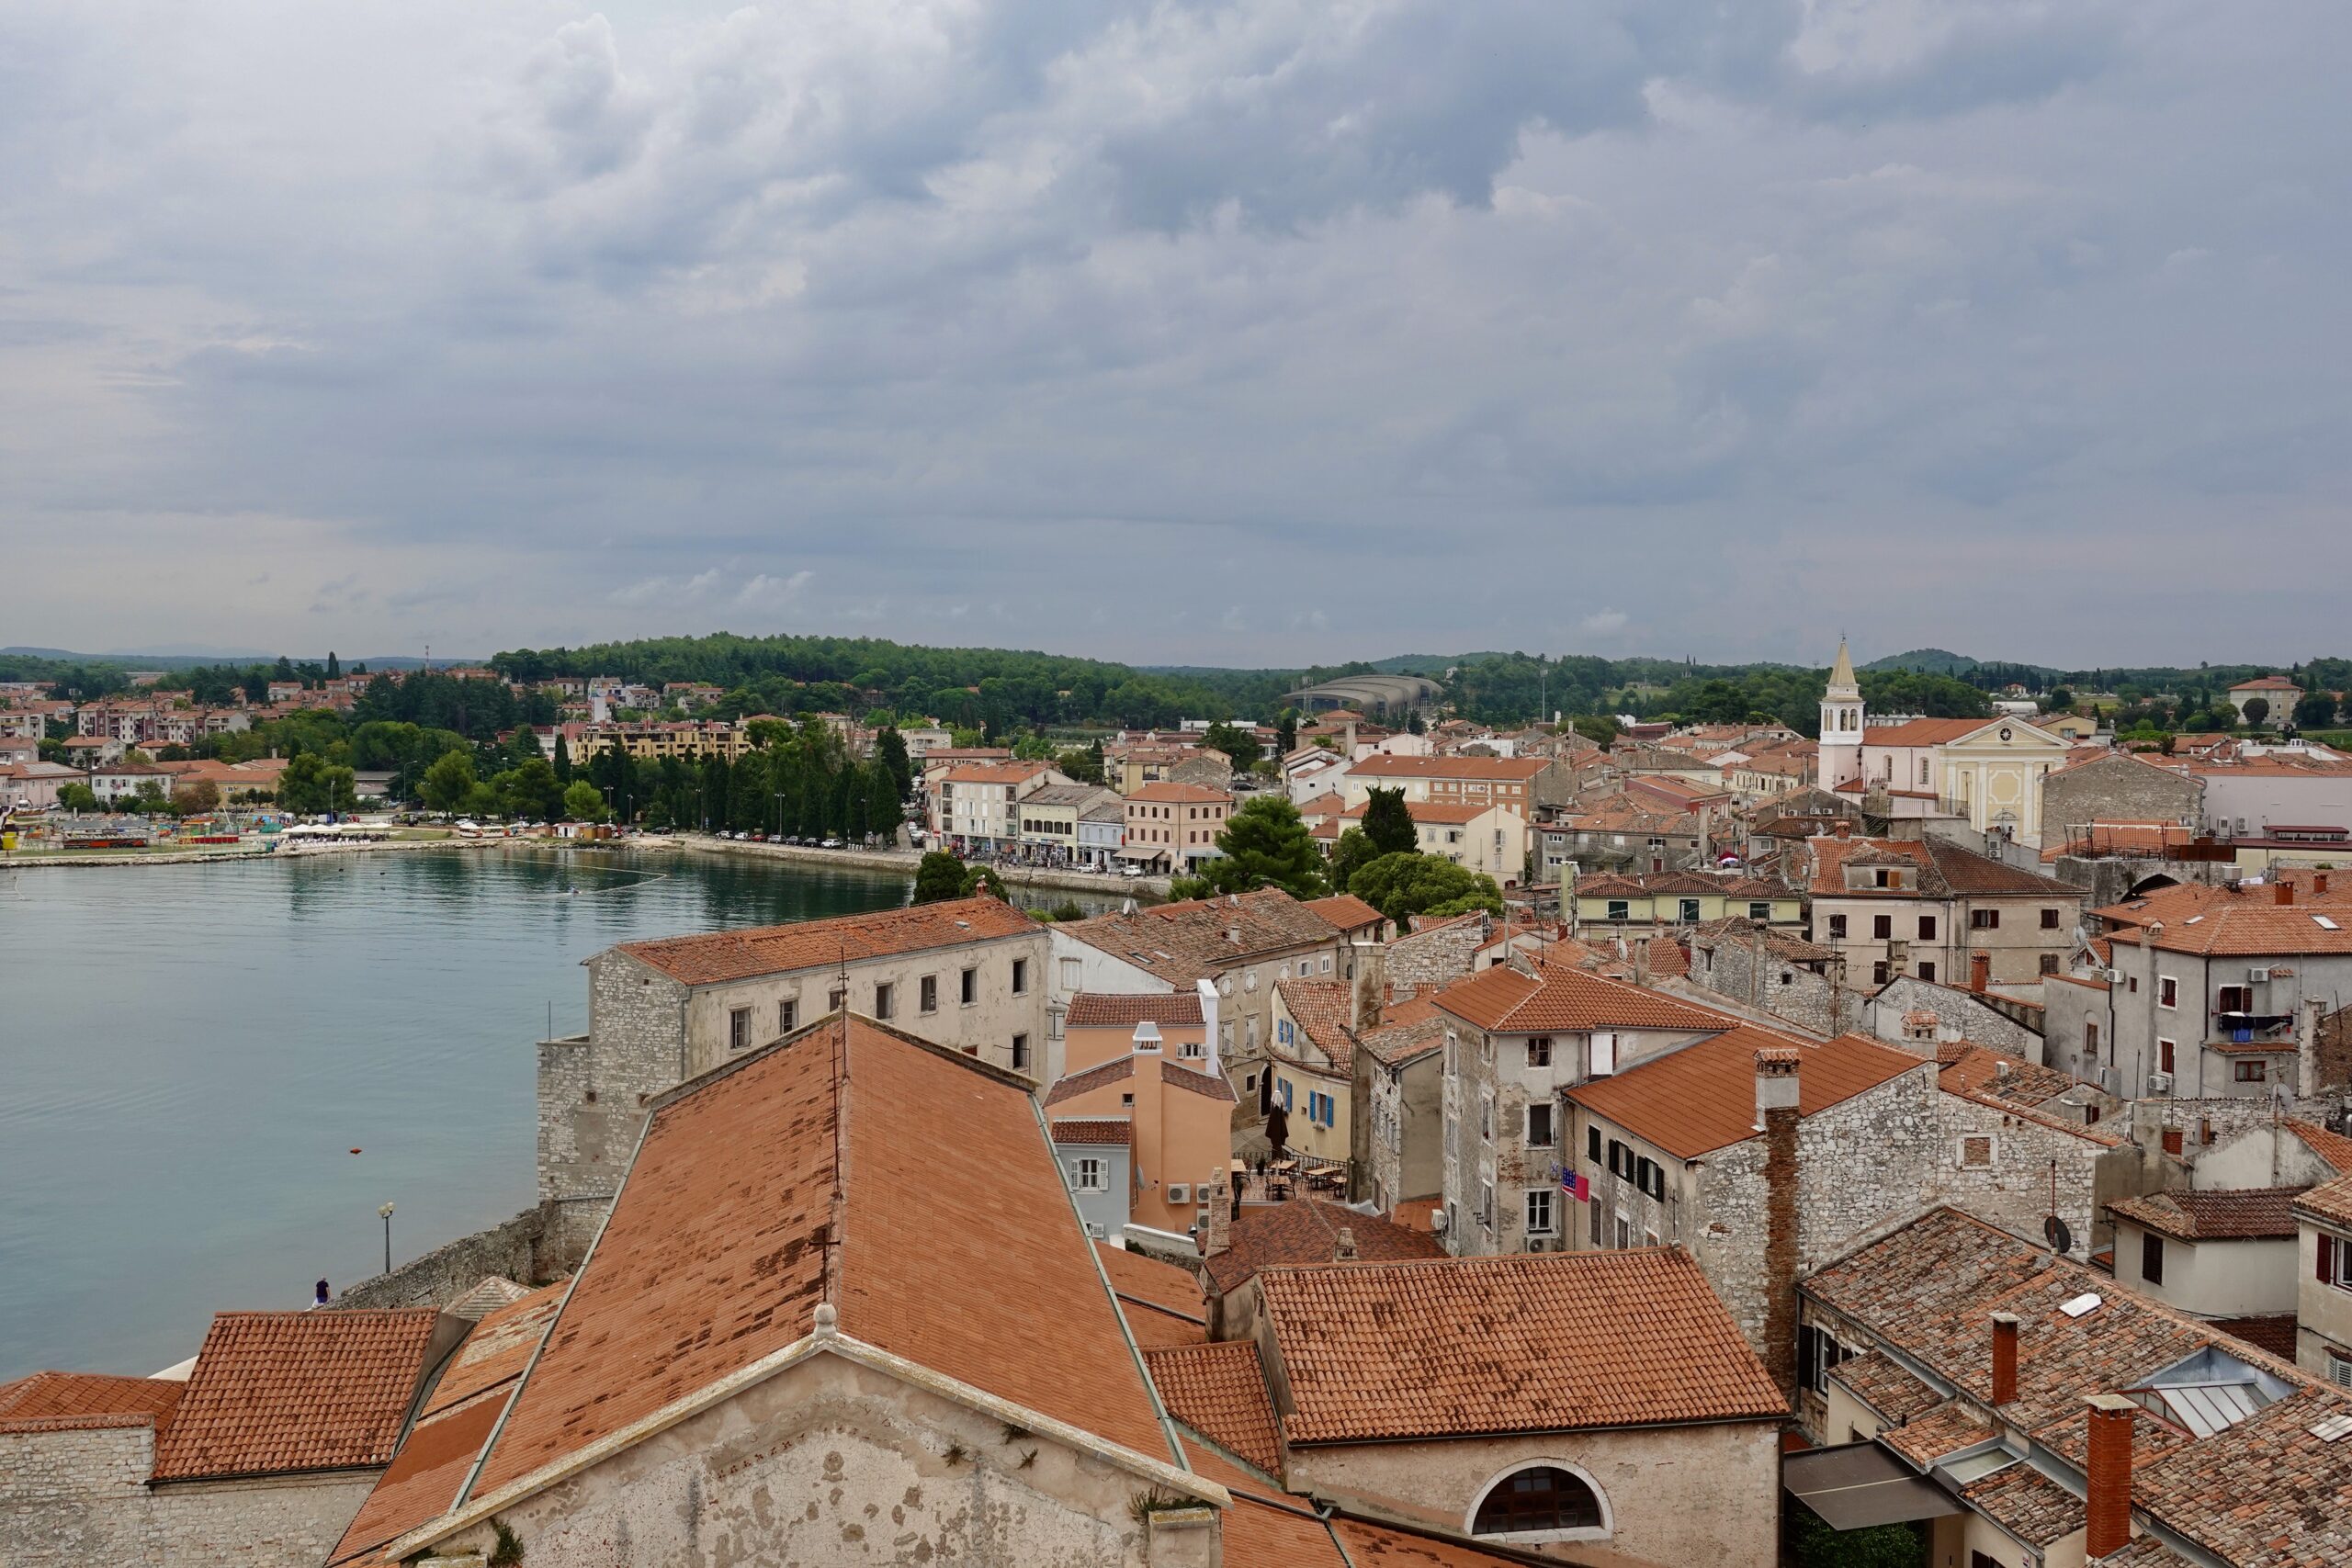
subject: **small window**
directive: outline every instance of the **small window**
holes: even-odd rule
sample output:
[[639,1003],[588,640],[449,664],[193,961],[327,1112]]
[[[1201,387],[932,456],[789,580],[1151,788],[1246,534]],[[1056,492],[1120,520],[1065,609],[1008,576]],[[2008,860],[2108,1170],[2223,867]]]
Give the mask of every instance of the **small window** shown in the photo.
[[1999,910],[1996,908],[1978,908],[1971,910],[1970,919],[1971,929],[1980,931],[1999,929]]
[[967,967],[961,971],[959,980],[959,1003],[966,1006],[974,1005],[978,999],[978,967]]
[[1891,977],[1890,964],[1883,960],[1872,964],[1872,984],[1882,986],[1887,984]]
[[1600,1502],[1589,1485],[1576,1475],[1555,1467],[1537,1466],[1518,1472],[1497,1483],[1479,1504],[1472,1527],[1473,1534],[1493,1536],[1571,1529],[1599,1529],[1603,1523]]
[[744,1050],[751,1043],[751,1008],[735,1008],[729,1011],[729,1050],[734,1051]]
[[1060,960],[1061,984],[1065,990],[1076,991],[1082,983],[1082,960],[1076,957],[1066,957]]
[[1553,1041],[1549,1036],[1535,1036],[1529,1039],[1526,1045],[1527,1066],[1531,1068],[1542,1068],[1551,1066]]
[[1748,919],[1758,923],[1769,923],[1770,917],[1770,906],[1769,902],[1750,902],[1747,907]]
[[1701,901],[1696,898],[1683,898],[1679,901],[1679,922],[1683,923],[1695,923],[1701,919]]
[[778,1018],[777,1024],[779,1034],[788,1034],[797,1028],[797,998],[782,1000],[778,1004]]
[[2143,1232],[2141,1251],[2141,1275],[2143,1281],[2153,1285],[2162,1285],[2164,1278],[2165,1247],[2163,1238],[2154,1233]]
[[1082,1192],[1100,1192],[1107,1190],[1106,1165],[1102,1159],[1093,1156],[1082,1156],[1075,1162],[1077,1190]]
[[875,991],[875,1017],[878,1020],[887,1021],[892,1018],[895,1009],[895,985],[888,983],[877,983]]
[[1917,965],[1917,977],[1923,981],[1932,983],[1937,980],[1938,967],[1934,961],[1921,961]]
[[842,1008],[845,998],[845,991],[836,987],[829,990],[828,997],[828,1012],[839,1012]]
[[1833,914],[1828,917],[1828,938],[1833,941],[1845,941],[1848,935],[1848,917],[1842,914]]
[[2241,1060],[2234,1064],[2233,1080],[2240,1083],[2262,1083],[2267,1080],[2267,1062],[2259,1057]]
[[936,976],[923,976],[919,981],[919,1005],[922,1014],[936,1013],[938,1007],[938,984]]
[[1494,1190],[1491,1184],[1481,1182],[1478,1214],[1482,1226],[1490,1231],[1494,1228]]
[[1017,958],[1012,961],[1012,993],[1016,996],[1026,994],[1028,987],[1028,959]]
[[1012,1066],[1017,1070],[1025,1070],[1029,1065],[1029,1036],[1026,1032],[1014,1034],[1011,1040]]
[[1970,1134],[1960,1139],[1960,1164],[1963,1169],[1990,1169],[1994,1164],[1995,1147],[1994,1140],[1989,1134]]
[[1917,939],[1924,942],[1934,942],[1938,936],[1938,919],[1932,915],[1921,915],[1917,921]]
[[1547,1236],[1554,1234],[1555,1226],[1555,1194],[1550,1188],[1528,1190],[1525,1194],[1525,1233],[1532,1236]]
[[1549,1101],[1541,1101],[1526,1106],[1526,1142],[1531,1147],[1551,1147],[1555,1143],[1554,1107]]
[[2169,1074],[2176,1072],[2176,1042],[2169,1039],[2158,1038],[2159,1062],[2158,1071]]
[[1630,919],[1630,901],[1620,899],[1610,899],[1606,905],[1606,919],[1612,922],[1624,922]]
[[2060,957],[2057,953],[2045,953],[2038,955],[2038,972],[2044,976],[2057,974],[2060,967]]
[[2053,908],[2042,908],[2040,913],[2040,924],[2041,930],[2058,930],[2060,926],[2060,910]]
[[2177,1004],[2177,988],[2175,977],[2167,976],[2158,977],[2158,1004],[2160,1008],[2174,1009]]
[[1600,1166],[1603,1158],[1601,1134],[1598,1126],[1588,1126],[1587,1150],[1589,1162],[1596,1166]]

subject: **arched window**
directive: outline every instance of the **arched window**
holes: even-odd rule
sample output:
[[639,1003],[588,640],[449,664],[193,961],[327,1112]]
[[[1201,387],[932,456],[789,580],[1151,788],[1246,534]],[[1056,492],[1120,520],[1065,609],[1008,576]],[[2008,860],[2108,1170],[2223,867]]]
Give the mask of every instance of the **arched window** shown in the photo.
[[1516,1472],[1495,1483],[1479,1505],[1473,1526],[1474,1534],[1487,1535],[1599,1528],[1604,1523],[1600,1500],[1589,1483],[1570,1472],[1550,1466],[1534,1466]]

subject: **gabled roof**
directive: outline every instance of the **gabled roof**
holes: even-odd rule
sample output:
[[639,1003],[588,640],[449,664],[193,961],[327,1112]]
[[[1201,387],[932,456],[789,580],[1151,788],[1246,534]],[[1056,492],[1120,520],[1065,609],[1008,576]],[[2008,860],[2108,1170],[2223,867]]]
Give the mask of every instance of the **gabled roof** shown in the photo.
[[2352,1174],[2352,1139],[2303,1118],[2285,1118],[2285,1125],[2316,1155],[2339,1174]]
[[1992,718],[1920,718],[1890,725],[1871,725],[1864,730],[1863,744],[1867,747],[1916,747],[1949,744],[1989,728],[1996,721]]
[[625,943],[616,949],[688,986],[701,986],[952,946],[1034,932],[1040,929],[1023,912],[990,897],[976,897],[851,916]]
[[[2022,895],[2080,900],[2084,891],[2069,884],[1991,859],[1935,837],[1920,840],[1890,840],[1824,835],[1808,840],[1814,855],[1814,873],[1809,889],[1816,896],[1917,897],[1925,897]],[[1849,888],[1842,871],[1849,864],[1911,864],[1919,868],[1917,888]]]
[[1064,1023],[1068,1028],[1132,1028],[1146,1021],[1160,1025],[1202,1026],[1204,1018],[1198,992],[1188,986],[1174,992],[1125,994],[1080,991],[1072,996]]
[[1199,1278],[1189,1269],[1103,1242],[1094,1243],[1096,1254],[1115,1294],[1122,1300],[1193,1324],[1193,1338],[1204,1338],[1205,1300]]
[[1334,942],[1340,934],[1327,919],[1278,887],[1152,907],[1055,926],[1056,934],[1080,941],[1133,966],[1181,986],[1213,977],[1229,967],[1300,947]]
[[1787,1404],[1692,1259],[1678,1249],[1645,1249],[1266,1269],[1259,1278],[1266,1321],[1295,1408],[1283,1423],[1291,1443],[1329,1443],[1722,1421],[1784,1419]]
[[1279,1474],[1282,1462],[1277,1416],[1265,1383],[1255,1344],[1248,1339],[1147,1350],[1146,1362],[1164,1404],[1177,1420],[1261,1470]]
[[1387,1067],[1398,1068],[1442,1050],[1444,1024],[1432,1004],[1421,1004],[1419,1012],[1362,1032],[1356,1036],[1356,1044]]
[[2303,1188],[2267,1188],[2260,1189],[2160,1191],[2111,1201],[2106,1206],[2115,1217],[2175,1238],[2188,1241],[2293,1238],[2297,1232],[2291,1206],[2307,1190]]
[[171,1426],[158,1439],[154,1480],[164,1481],[373,1467],[389,1464],[423,1375],[440,1314],[432,1309],[384,1311],[228,1312],[215,1316]]
[[1439,757],[1408,757],[1376,753],[1354,762],[1351,775],[1359,778],[1442,778],[1459,780],[1524,783],[1552,765],[1550,759],[1455,756]]
[[1353,895],[1342,893],[1332,897],[1306,901],[1304,907],[1342,931],[1351,931],[1366,926],[1378,926],[1385,930],[1385,918],[1378,909]]
[[188,1385],[175,1380],[44,1371],[0,1385],[0,1433],[153,1426],[160,1435],[166,1430]]
[[2202,914],[2167,923],[2151,938],[2150,927],[2112,931],[2109,940],[2116,944],[2148,945],[2160,950],[2212,956],[2283,956],[2352,953],[2352,908],[2337,902],[2323,906],[2282,906],[2256,901],[2248,904],[2214,906]]
[[1532,975],[1511,964],[1498,964],[1443,989],[1434,998],[1437,1007],[1489,1032],[1566,1032],[1617,1029],[1713,1031],[1732,1028],[1731,1017],[1656,992],[1576,969],[1538,961]]
[[[469,1494],[478,1500],[743,1371],[808,1336],[819,1303],[834,1304],[841,1334],[1156,1459],[1170,1452],[1159,1415],[1075,1213],[1066,1202],[1005,1202],[1006,1190],[1057,1196],[1062,1180],[1023,1079],[862,1018],[835,1016],[687,1083],[657,1101],[612,1210]],[[1053,1303],[1054,1333],[1037,1334],[1035,1303]]]
[[1639,1063],[1611,1077],[1591,1079],[1566,1091],[1571,1100],[1670,1155],[1688,1160],[1761,1134],[1756,1123],[1756,1055],[1761,1048],[1795,1048],[1799,1053],[1799,1113],[1809,1116],[1894,1080],[1923,1065],[1922,1058],[1854,1033],[1821,1043],[1744,1021],[1727,1032]]
[[1284,1008],[1312,1043],[1327,1056],[1335,1070],[1344,1073],[1351,1069],[1356,1040],[1350,1025],[1353,1015],[1353,987],[1346,981],[1307,978],[1285,978],[1276,981],[1275,990]]
[[1320,1199],[1300,1198],[1283,1202],[1244,1206],[1229,1228],[1229,1249],[1204,1259],[1214,1290],[1221,1295],[1238,1287],[1263,1267],[1328,1263],[1334,1258],[1340,1228],[1348,1229],[1362,1261],[1443,1257],[1443,1248],[1430,1234]]
[[1231,803],[1233,797],[1227,792],[1204,786],[1163,781],[1146,784],[1124,797],[1130,802],[1192,804]]

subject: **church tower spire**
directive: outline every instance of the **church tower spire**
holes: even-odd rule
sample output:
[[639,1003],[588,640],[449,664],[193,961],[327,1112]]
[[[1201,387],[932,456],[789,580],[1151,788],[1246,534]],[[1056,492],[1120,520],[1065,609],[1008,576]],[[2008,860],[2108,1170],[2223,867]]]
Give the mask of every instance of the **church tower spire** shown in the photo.
[[1817,775],[1819,787],[1829,790],[1861,778],[1864,706],[1845,637],[1842,637],[1820,707]]

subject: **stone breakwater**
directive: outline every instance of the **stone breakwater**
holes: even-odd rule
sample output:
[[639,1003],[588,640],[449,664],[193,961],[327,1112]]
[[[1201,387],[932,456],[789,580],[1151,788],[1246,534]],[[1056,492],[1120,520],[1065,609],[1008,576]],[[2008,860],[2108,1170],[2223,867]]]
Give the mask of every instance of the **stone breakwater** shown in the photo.
[[[816,847],[724,840],[699,834],[684,834],[665,839],[628,840],[629,848],[644,848],[667,842],[689,851],[777,858],[812,865],[855,868],[913,876],[919,865],[922,852],[910,850],[823,849]],[[1157,876],[1134,878],[1080,870],[997,866],[1014,904],[1026,906],[1037,900],[1026,896],[1034,890],[1062,889],[1109,897],[1166,898],[1169,895],[1169,878]]]
[[[66,852],[18,851],[0,857],[0,868],[130,867],[243,863],[273,858],[273,851],[242,848],[185,851]],[[288,858],[384,852],[491,848],[504,844],[531,844],[546,847],[561,841],[529,839],[453,839],[311,844],[299,851],[274,852]]]

